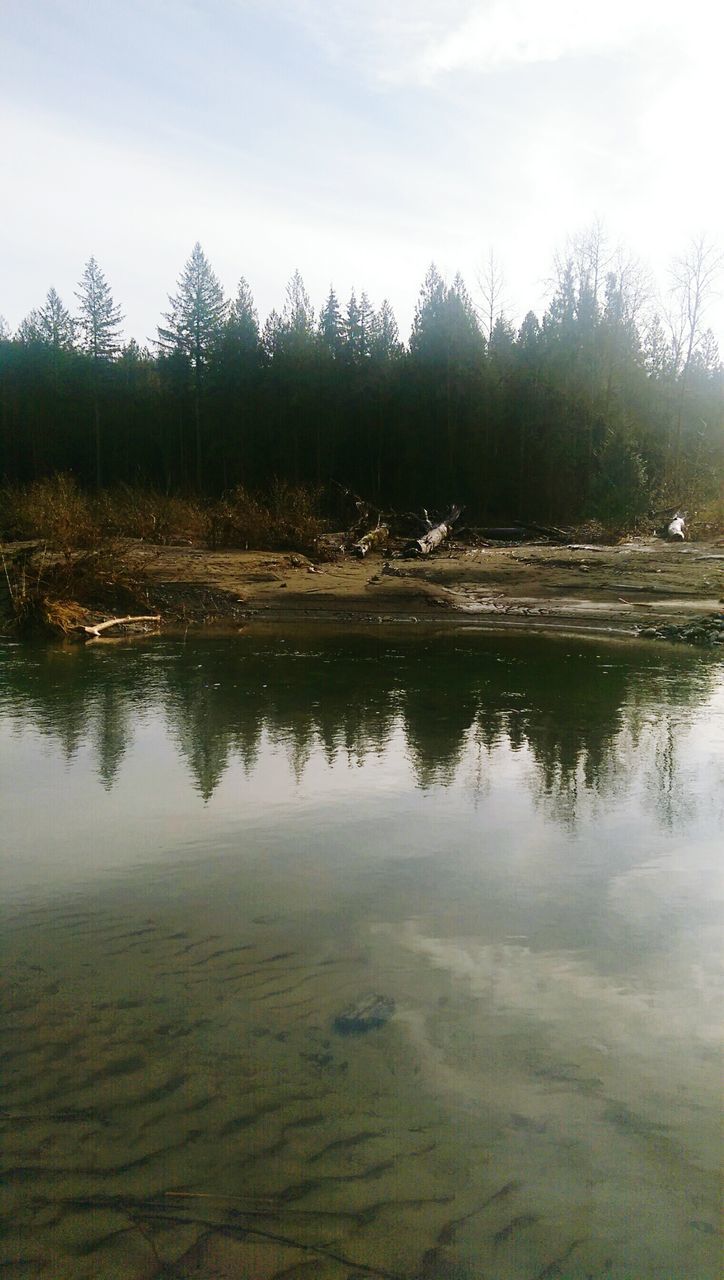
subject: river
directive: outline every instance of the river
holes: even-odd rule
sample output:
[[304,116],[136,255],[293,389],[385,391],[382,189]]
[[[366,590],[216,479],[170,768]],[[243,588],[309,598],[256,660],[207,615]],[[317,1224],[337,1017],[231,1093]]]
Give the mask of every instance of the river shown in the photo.
[[[2,642],[0,649],[0,775],[3,981],[2,1128],[7,1229],[0,1247],[0,1275],[68,1280],[139,1280],[146,1277],[413,1277],[417,1280],[715,1280],[720,1262],[717,1208],[721,923],[719,861],[724,811],[724,675],[715,657],[683,649],[581,638],[410,629],[404,632],[300,632],[39,647]],[[383,1026],[344,1035],[336,1018],[369,994],[385,997]]]

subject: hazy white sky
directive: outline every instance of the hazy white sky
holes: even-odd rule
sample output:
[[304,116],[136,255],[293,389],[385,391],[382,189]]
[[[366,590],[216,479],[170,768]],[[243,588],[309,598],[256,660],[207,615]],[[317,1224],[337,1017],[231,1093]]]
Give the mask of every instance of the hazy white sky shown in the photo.
[[[126,314],[126,331],[143,342],[151,337],[194,241],[199,239],[229,293],[242,273],[250,282],[262,318],[283,300],[286,281],[298,266],[318,309],[332,281],[341,297],[365,287],[375,305],[388,295],[406,338],[421,279],[432,258],[447,275],[461,269],[471,289],[491,247],[505,270],[510,318],[544,306],[554,253],[569,235],[601,219],[613,244],[623,241],[665,284],[668,261],[701,231],[722,242],[722,39],[724,23],[716,0],[605,0],[275,0],[3,0],[0,36],[1,310],[13,328],[53,283],[69,305],[86,258],[95,254]],[[708,316],[720,339],[724,336],[724,304],[720,298]]]

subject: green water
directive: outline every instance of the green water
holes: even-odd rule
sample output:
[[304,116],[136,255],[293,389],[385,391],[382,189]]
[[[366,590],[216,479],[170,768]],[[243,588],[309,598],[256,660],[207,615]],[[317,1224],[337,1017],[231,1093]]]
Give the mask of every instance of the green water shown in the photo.
[[[5,1231],[0,1248],[0,1275],[67,1280],[166,1277],[340,1278],[382,1275],[423,1280],[712,1280],[720,1274],[716,1176],[720,1082],[718,855],[724,806],[724,677],[715,659],[689,651],[582,640],[411,631],[402,635],[287,634],[36,649],[5,644],[0,649],[0,778],[3,972],[2,1107]],[[395,1001],[391,1021],[365,1034],[343,1037],[334,1030],[335,1015],[371,992]]]

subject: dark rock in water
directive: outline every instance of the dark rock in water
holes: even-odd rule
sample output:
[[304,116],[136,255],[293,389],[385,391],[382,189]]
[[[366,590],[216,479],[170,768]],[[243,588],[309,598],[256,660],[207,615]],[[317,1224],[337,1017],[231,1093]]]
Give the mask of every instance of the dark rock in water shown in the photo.
[[692,644],[707,647],[711,647],[724,643],[724,614],[718,613],[697,618],[681,624],[668,623],[640,628],[638,633],[645,637]]
[[340,1035],[358,1035],[383,1026],[392,1016],[395,1009],[394,999],[377,994],[368,994],[355,1003],[349,1006],[336,1016],[333,1023],[333,1029]]

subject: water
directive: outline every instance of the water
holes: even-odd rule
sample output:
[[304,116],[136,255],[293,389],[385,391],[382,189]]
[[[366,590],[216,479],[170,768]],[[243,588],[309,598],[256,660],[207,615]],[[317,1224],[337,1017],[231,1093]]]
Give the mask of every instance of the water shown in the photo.
[[[8,1229],[0,1247],[0,1275],[76,1280],[151,1277],[413,1277],[421,1279],[705,1280],[719,1275],[716,1171],[720,1074],[717,866],[723,807],[724,689],[721,666],[705,654],[589,640],[459,634],[289,634],[283,636],[0,649],[0,773],[3,970],[2,1123]],[[356,1037],[337,1034],[334,1017],[368,993],[395,1001],[387,1024]]]

